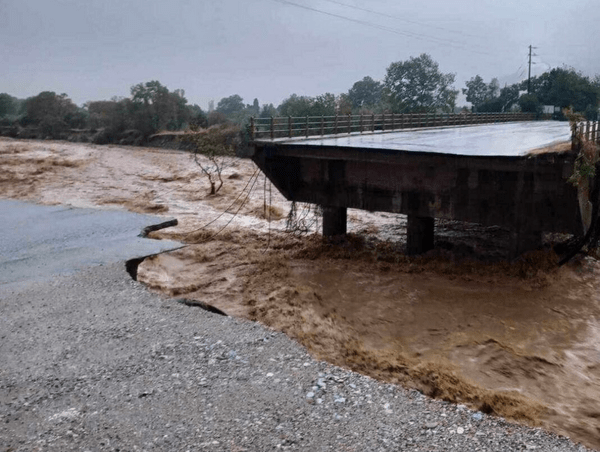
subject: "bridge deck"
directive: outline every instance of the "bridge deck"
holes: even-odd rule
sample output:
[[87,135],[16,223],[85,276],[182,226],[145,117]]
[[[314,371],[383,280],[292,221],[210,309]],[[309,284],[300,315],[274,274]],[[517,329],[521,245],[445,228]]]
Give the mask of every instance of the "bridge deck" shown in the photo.
[[367,149],[379,149],[461,155],[465,156],[516,157],[527,155],[532,150],[548,147],[560,142],[568,142],[571,138],[571,130],[568,122],[546,121],[519,122],[465,126],[442,127],[426,129],[411,129],[394,132],[356,133],[322,137],[266,140],[258,140],[264,142],[273,142],[290,145],[329,147],[345,147]]
[[424,129],[405,129],[400,132],[351,134],[299,139],[254,140],[252,158],[287,199],[323,205],[323,235],[345,234],[346,228],[346,208],[352,208],[408,214],[407,251],[416,255],[434,246],[434,218],[445,218],[482,224],[508,227],[513,231],[510,255],[515,256],[540,244],[543,232],[581,233],[582,227],[578,211],[577,189],[567,181],[573,172],[576,153],[562,146],[555,148],[561,153],[532,151],[571,140],[570,127],[566,122],[541,121]]

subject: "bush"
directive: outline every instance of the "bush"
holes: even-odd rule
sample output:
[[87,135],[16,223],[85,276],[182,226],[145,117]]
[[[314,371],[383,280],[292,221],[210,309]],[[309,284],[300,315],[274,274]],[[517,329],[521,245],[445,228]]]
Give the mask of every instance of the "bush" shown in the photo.
[[53,117],[45,117],[40,121],[39,126],[39,131],[42,137],[46,138],[59,139],[65,138],[69,127],[67,125],[62,119]]
[[143,136],[142,132],[136,129],[129,129],[120,134],[119,137],[118,143],[122,145],[131,145],[138,146],[142,144],[144,140],[144,136]]
[[101,129],[97,132],[96,132],[92,138],[92,143],[95,144],[101,145],[108,144],[112,142],[111,138],[107,130],[105,129]]
[[192,128],[190,132],[182,137],[182,141],[191,145],[194,155],[196,163],[207,178],[210,185],[210,194],[214,195],[220,190],[223,184],[222,171],[232,164],[232,157],[236,156],[236,151],[240,146],[241,142],[240,131],[239,127],[228,125],[219,125],[204,129]]
[[519,99],[519,105],[521,108],[522,112],[539,113],[541,106],[537,96],[534,94],[523,94]]

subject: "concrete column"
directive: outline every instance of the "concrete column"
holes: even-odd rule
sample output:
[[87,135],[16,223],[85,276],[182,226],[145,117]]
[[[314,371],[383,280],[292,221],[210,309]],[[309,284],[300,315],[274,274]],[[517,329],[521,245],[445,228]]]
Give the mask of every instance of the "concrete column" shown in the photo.
[[521,230],[523,231],[518,231],[512,232],[509,254],[509,259],[515,259],[525,252],[531,251],[542,248],[543,244],[542,235],[542,231]]
[[323,206],[323,236],[330,237],[340,235],[345,235],[347,231],[347,207],[333,207]]
[[415,215],[408,215],[407,230],[407,255],[416,255],[424,253],[429,250],[433,249],[434,245],[434,218],[428,217],[419,217]]

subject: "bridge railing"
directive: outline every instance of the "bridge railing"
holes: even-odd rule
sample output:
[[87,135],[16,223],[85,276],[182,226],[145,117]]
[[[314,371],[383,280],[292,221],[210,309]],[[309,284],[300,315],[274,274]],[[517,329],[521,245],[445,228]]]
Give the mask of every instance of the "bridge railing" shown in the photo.
[[572,124],[572,137],[573,141],[578,140],[586,141],[590,141],[596,143],[600,143],[600,121],[580,121]]
[[387,132],[398,130],[442,126],[456,126],[503,122],[524,121],[535,120],[535,115],[531,113],[471,113],[449,114],[415,113],[413,114],[373,114],[322,116],[251,118],[250,130],[251,140],[271,140],[287,138],[313,137],[330,135]]

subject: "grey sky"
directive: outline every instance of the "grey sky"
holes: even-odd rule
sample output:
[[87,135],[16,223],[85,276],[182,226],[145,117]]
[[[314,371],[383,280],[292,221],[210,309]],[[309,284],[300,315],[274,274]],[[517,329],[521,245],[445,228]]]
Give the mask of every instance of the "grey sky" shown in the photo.
[[382,80],[390,63],[428,52],[439,64],[442,71],[456,73],[455,88],[463,88],[465,81],[478,74],[487,82],[495,76],[508,83],[516,82],[519,75],[526,76],[528,45],[537,46],[533,74],[562,65],[572,66],[588,75],[600,74],[600,51],[594,40],[600,13],[597,0],[432,0],[422,1],[374,0],[170,0],[0,0],[0,90],[21,98],[35,95],[44,90],[66,93],[79,105],[89,100],[108,99],[113,96],[128,96],[131,85],[156,79],[171,89],[184,88],[189,102],[198,104],[205,109],[209,101],[239,93],[248,104],[256,97],[260,103],[279,103],[292,93],[313,96],[327,92],[338,94],[346,91],[366,75]]

